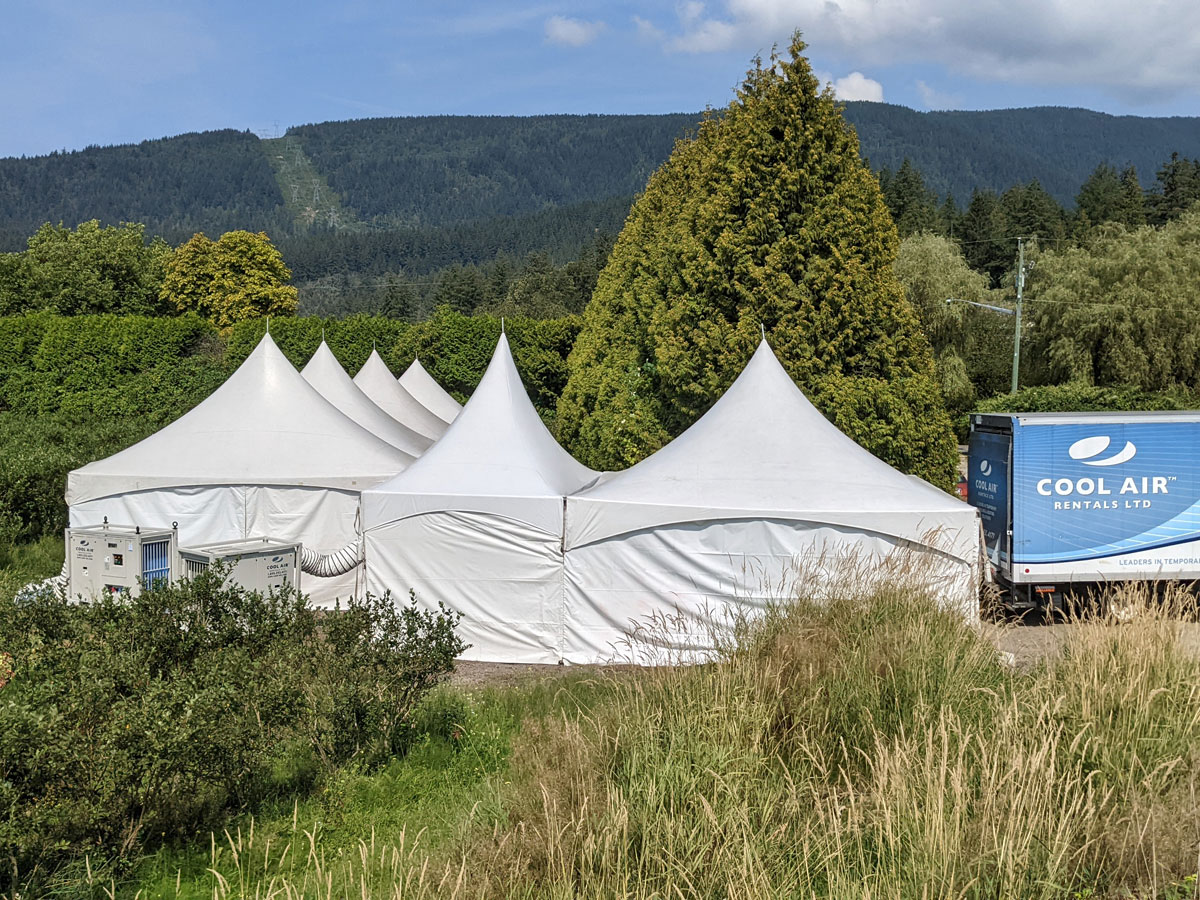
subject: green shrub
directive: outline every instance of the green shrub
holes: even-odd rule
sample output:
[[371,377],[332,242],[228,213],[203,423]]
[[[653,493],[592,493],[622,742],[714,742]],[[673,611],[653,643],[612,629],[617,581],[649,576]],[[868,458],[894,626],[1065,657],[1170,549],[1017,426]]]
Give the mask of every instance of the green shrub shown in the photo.
[[8,654],[12,675],[0,694],[0,857],[11,862],[0,871],[0,891],[17,889],[88,853],[96,865],[217,824],[224,815],[308,786],[314,778],[350,761],[366,765],[405,748],[412,731],[412,714],[424,694],[446,674],[464,647],[454,633],[455,615],[420,611],[412,604],[397,608],[388,597],[352,602],[344,611],[320,616],[297,593],[262,595],[222,585],[215,571],[188,583],[148,591],[133,599],[104,599],[87,606],[69,605],[47,593],[0,602],[0,653]]
[[[1200,397],[1183,387],[1165,391],[1144,391],[1135,386],[1097,386],[1075,383],[1024,388],[1014,394],[1000,394],[976,404],[972,411],[986,413],[1006,412],[1141,411],[1183,410],[1200,408]],[[961,440],[965,440],[968,429],[968,416],[961,416],[956,424]]]

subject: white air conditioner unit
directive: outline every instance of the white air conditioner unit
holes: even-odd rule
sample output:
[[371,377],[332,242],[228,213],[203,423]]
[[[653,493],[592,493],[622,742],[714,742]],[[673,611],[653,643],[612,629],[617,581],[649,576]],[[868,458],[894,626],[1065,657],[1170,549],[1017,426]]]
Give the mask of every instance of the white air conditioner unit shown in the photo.
[[265,594],[273,590],[300,587],[300,566],[302,547],[301,543],[278,541],[265,537],[220,542],[179,549],[182,577],[190,578],[208,569],[217,560],[227,566],[226,584],[233,584]]
[[106,525],[68,528],[66,532],[66,564],[68,579],[68,596],[91,599],[107,594],[123,594],[135,597],[145,588],[162,583],[170,583],[177,575],[179,560],[176,532],[172,529],[143,529],[138,526]]

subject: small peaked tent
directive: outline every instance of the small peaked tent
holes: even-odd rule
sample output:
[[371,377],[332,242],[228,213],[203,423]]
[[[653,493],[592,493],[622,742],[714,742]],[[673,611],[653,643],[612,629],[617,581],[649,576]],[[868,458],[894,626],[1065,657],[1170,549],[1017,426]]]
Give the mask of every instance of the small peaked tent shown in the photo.
[[447,423],[452,423],[461,410],[461,406],[423,367],[418,358],[414,360],[399,378],[400,385],[423,406]]
[[[106,517],[110,522],[163,528],[178,522],[180,542],[192,545],[259,535],[302,541],[307,548],[323,552],[342,547],[355,539],[360,491],[401,471],[412,461],[409,455],[377,438],[337,410],[301,377],[268,334],[223,385],[191,411],[136,445],[69,473],[66,496],[72,526],[97,525]],[[349,595],[355,589],[355,573],[333,579],[305,578],[304,587],[318,603]]]
[[362,494],[369,591],[404,598],[412,589],[421,603],[434,608],[440,602],[464,614],[459,633],[472,645],[465,658],[499,661],[551,663],[561,660],[563,575],[562,546],[564,496],[592,481],[597,475],[570,457],[549,434],[525,392],[503,334],[477,390],[446,434],[404,473]]
[[317,350],[301,372],[302,377],[337,409],[374,435],[404,452],[414,459],[423,453],[432,443],[431,439],[414,431],[393,418],[368,398],[349,377],[323,339]]
[[[972,619],[978,614],[974,591],[979,557],[979,521],[976,510],[917,478],[900,473],[859,446],[825,418],[793,383],[764,340],[738,379],[705,415],[666,447],[627,470],[611,475],[567,499],[565,537],[566,594],[564,658],[578,663],[633,655],[642,660],[706,651],[739,608],[750,611],[803,590],[818,597],[834,590],[865,589],[887,573],[919,574],[923,582]],[[631,629],[642,636],[631,644]]]
[[423,436],[431,443],[439,439],[446,430],[448,424],[416,400],[400,385],[377,352],[373,350],[367,361],[354,378],[354,384],[374,403],[401,424]]

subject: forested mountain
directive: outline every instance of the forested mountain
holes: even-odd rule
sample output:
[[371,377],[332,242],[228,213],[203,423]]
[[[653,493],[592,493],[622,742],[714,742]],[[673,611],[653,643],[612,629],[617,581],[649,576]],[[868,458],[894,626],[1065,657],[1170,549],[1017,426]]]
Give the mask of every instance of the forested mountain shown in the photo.
[[940,196],[951,195],[964,206],[975,190],[989,189],[1000,193],[1011,186],[1036,180],[1061,204],[1070,208],[1081,185],[1098,164],[1107,163],[1120,168],[1133,165],[1146,185],[1174,151],[1185,157],[1200,157],[1200,117],[1153,118],[1109,115],[1082,109],[1050,107],[985,111],[918,112],[901,106],[867,102],[845,103],[845,118],[856,127],[863,153],[874,168],[898,169],[907,157],[923,175],[927,186]]
[[146,225],[148,232],[176,243],[201,230],[214,233],[241,228],[276,232],[290,227],[282,196],[257,137],[253,133],[223,130],[148,141],[135,145],[98,147],[37,157],[0,159],[0,250],[23,249],[26,238],[46,222],[71,226],[96,218],[103,223],[138,222]]
[[[373,119],[299,126],[288,130],[289,145],[302,148],[305,167],[336,193],[339,206],[338,232],[389,229],[451,229],[421,240],[437,244],[458,226],[575,207],[574,214],[598,218],[577,223],[577,232],[613,226],[613,202],[627,203],[671,152],[674,140],[693,131],[700,113],[648,116],[426,117]],[[288,235],[321,234],[328,218],[286,209],[280,185],[287,171],[271,169],[280,147],[246,132],[228,130],[38,157],[0,159],[0,250],[17,250],[44,221],[73,225],[94,218],[107,225],[132,220],[175,244],[199,230],[216,234],[234,228],[269,231],[278,241]],[[897,169],[907,157],[923,175],[928,188],[965,206],[976,188],[998,191],[1036,179],[1060,204],[1071,206],[1080,186],[1099,163],[1135,167],[1146,185],[1172,153],[1200,158],[1200,118],[1116,117],[1080,109],[1040,108],[978,112],[920,112],[886,103],[845,103],[845,116],[858,130],[863,153],[875,168]],[[505,251],[519,254],[529,248],[512,246]]]
[[700,117],[694,114],[630,116],[562,115],[523,117],[433,117],[387,118],[309,125],[288,130],[346,207],[371,224],[436,227],[617,197],[631,198],[669,154],[676,139],[692,130]]

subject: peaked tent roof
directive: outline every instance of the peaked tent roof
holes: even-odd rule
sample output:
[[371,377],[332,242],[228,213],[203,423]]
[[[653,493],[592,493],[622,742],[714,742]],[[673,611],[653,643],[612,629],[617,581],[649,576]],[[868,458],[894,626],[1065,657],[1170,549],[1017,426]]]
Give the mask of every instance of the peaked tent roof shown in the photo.
[[355,385],[373,402],[395,420],[432,441],[436,441],[445,433],[448,423],[430,411],[401,386],[377,352],[374,349],[366,362],[353,380]]
[[530,401],[515,366],[506,337],[502,334],[489,365],[472,397],[442,438],[406,471],[362,495],[364,520],[367,529],[419,513],[438,511],[465,511],[494,513],[532,524],[550,533],[558,533],[562,525],[562,498],[595,479],[597,474],[574,459],[552,437]]
[[426,371],[418,359],[414,360],[399,378],[400,385],[415,399],[434,414],[447,423],[452,423],[463,407]]
[[133,446],[69,473],[66,499],[69,504],[124,493],[157,488],[217,484],[283,484],[357,490],[390,477],[407,466],[413,458],[371,434],[335,408],[301,377],[268,335],[220,388],[185,415]]
[[666,447],[627,470],[615,473],[570,498],[566,543],[568,548],[643,529],[673,524],[731,518],[779,518],[820,521],[913,539],[932,529],[951,525],[971,532],[966,543],[975,539],[975,509],[920,479],[899,472],[854,442],[821,414],[785,372],[764,339],[738,379],[706,414]]
[[302,377],[328,401],[361,426],[388,443],[417,458],[433,443],[432,439],[416,432],[393,418],[369,399],[347,374],[323,339],[317,350],[301,372]]

